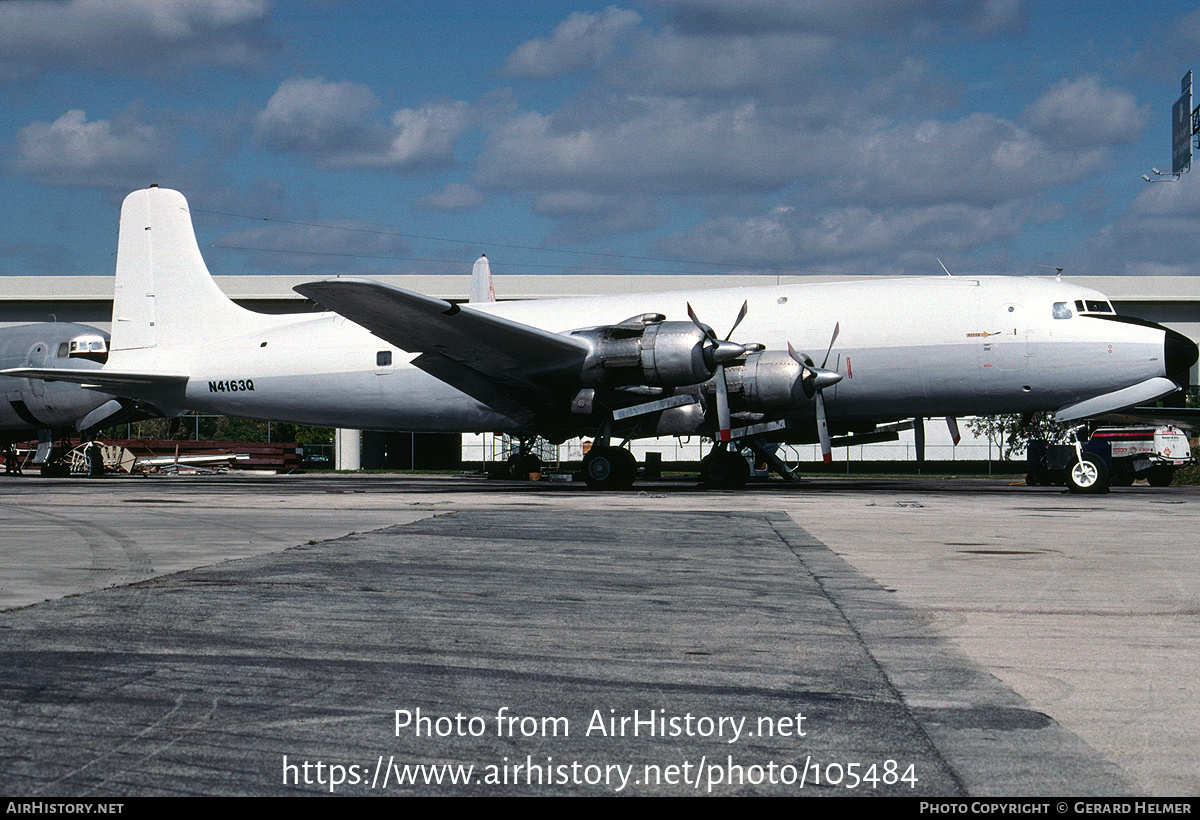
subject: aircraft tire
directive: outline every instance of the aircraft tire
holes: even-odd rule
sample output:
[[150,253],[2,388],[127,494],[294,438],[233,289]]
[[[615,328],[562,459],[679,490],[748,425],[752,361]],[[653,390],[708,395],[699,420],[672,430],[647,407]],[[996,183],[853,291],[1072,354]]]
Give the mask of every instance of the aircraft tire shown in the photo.
[[1077,461],[1066,470],[1067,485],[1070,491],[1076,493],[1098,493],[1107,492],[1109,485],[1109,471],[1103,459],[1094,453],[1084,453],[1081,461]]
[[1026,478],[1026,482],[1027,486],[1039,486],[1040,480],[1037,471],[1032,471],[1027,474]]
[[519,454],[514,454],[507,459],[505,470],[508,478],[516,480],[528,480],[531,473],[540,473],[542,469],[541,459],[535,454],[530,454],[523,456]]
[[637,463],[632,453],[620,447],[593,447],[584,457],[582,465],[583,479],[589,488],[600,490],[615,490],[628,489],[636,479]]
[[702,459],[700,466],[700,473],[701,481],[705,486],[714,488],[735,490],[744,487],[748,480],[750,472],[750,466],[746,459],[736,453],[725,451],[717,451]]

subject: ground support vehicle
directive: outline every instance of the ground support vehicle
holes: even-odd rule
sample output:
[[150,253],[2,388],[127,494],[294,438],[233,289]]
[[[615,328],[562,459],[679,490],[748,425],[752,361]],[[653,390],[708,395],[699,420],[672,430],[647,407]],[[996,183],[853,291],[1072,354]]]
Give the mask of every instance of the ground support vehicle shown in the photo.
[[1031,441],[1027,450],[1027,485],[1065,485],[1074,492],[1103,492],[1110,485],[1129,486],[1142,477],[1152,486],[1169,486],[1177,468],[1194,462],[1188,438],[1181,430],[1170,425],[1151,426],[1096,428],[1084,442],[1061,444],[1049,444],[1044,441]]

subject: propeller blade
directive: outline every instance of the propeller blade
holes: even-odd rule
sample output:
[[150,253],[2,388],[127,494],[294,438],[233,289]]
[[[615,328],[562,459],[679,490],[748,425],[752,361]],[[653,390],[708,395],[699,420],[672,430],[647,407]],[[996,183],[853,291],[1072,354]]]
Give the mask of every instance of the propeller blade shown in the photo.
[[822,364],[822,368],[826,367],[833,346],[840,332],[840,322],[835,324],[835,328],[824,359]]
[[826,368],[834,344],[840,333],[840,323],[835,323],[835,327],[821,367],[817,367],[813,364],[812,359],[797,352],[792,344],[788,343],[789,356],[802,367],[801,381],[805,394],[814,401],[817,427],[824,462],[829,463],[832,459],[832,451],[823,393],[824,389],[840,382],[843,376],[839,373]]
[[831,443],[828,428],[823,397],[821,391],[817,390],[814,398],[816,411],[817,429],[820,442],[823,460],[826,463],[830,463],[832,459],[831,452]]
[[951,437],[954,445],[957,446],[961,439],[958,423],[956,417],[946,417],[946,420]]
[[705,344],[703,351],[706,363],[714,369],[718,424],[717,442],[726,443],[731,440],[731,416],[726,378],[724,365],[750,353],[763,350],[764,346],[760,344],[743,345],[729,341],[730,337],[748,313],[748,299],[743,304],[735,321],[725,339],[719,339],[711,327],[701,322],[690,303],[687,303],[687,312],[690,319],[711,341]]
[[690,319],[700,329],[711,339],[716,340],[716,334],[710,326],[706,325],[700,321],[689,302],[687,305],[687,312]]
[[728,334],[726,335],[725,340],[728,341],[732,335],[732,334],[744,319],[748,312],[748,300],[743,302],[743,304],[735,321]]
[[718,441],[723,442],[729,442],[731,438],[731,419],[728,395],[728,387],[725,379],[724,366],[718,366],[715,376],[718,423],[719,430]]

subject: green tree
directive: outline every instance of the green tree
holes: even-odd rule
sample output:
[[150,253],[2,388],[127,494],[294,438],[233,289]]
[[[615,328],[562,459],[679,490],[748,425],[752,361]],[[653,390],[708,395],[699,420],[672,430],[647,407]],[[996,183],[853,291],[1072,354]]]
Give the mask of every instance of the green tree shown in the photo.
[[985,437],[996,446],[1004,460],[1023,458],[1030,440],[1044,440],[1050,443],[1064,443],[1072,426],[1055,421],[1052,413],[1042,412],[1026,416],[1019,414],[1005,414],[977,417],[966,421],[966,428],[978,437]]

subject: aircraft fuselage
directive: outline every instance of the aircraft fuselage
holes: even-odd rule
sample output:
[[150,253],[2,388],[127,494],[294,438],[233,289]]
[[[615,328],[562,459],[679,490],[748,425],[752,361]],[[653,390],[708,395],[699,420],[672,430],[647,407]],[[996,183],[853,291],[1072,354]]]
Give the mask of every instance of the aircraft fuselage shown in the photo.
[[[67,427],[110,400],[111,396],[84,389],[73,383],[14,377],[0,377],[0,436],[11,439],[37,430]],[[71,342],[80,339],[103,339],[102,334],[95,328],[78,324],[51,322],[0,328],[0,369],[18,367],[41,367],[83,369],[100,369],[101,362],[75,357],[70,348]]]
[[[635,314],[654,312],[686,320],[688,303],[722,334],[745,300],[750,310],[734,341],[762,343],[769,350],[787,350],[788,342],[820,363],[836,323],[841,328],[826,365],[844,377],[824,394],[831,424],[928,416],[1047,411],[1156,377],[1169,377],[1166,328],[1116,321],[1105,296],[1093,290],[1058,281],[1001,277],[961,278],[945,277],[488,303],[468,307],[555,332],[616,324]],[[169,406],[247,417],[367,429],[518,432],[521,425],[411,365],[413,355],[397,349],[335,313],[273,318],[270,326],[184,348],[157,351],[160,367],[190,376],[166,398],[160,388],[143,396]],[[567,418],[586,430],[594,423],[586,417]]]

